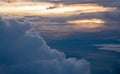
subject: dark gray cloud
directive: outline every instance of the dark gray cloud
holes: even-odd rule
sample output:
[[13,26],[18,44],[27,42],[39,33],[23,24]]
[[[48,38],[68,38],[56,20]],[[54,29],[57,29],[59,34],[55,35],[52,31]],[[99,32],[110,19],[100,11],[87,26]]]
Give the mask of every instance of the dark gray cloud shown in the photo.
[[[90,69],[89,64],[86,60],[82,59],[83,60],[77,60],[74,58],[66,58],[65,54],[55,49],[49,49],[51,48],[47,46],[45,42],[38,34],[34,29],[30,29],[30,24],[29,22],[19,23],[18,21],[11,19],[8,20],[8,23],[6,23],[6,21],[4,19],[0,18],[0,74],[90,74]],[[8,24],[9,24],[9,26],[5,25]]]

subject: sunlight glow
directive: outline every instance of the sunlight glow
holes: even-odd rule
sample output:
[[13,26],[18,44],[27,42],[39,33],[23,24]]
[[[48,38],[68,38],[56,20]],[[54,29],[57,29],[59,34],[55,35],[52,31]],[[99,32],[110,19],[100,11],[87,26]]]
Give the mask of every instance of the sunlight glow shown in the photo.
[[115,7],[106,7],[95,4],[72,4],[68,5],[60,4],[45,2],[35,2],[37,3],[29,2],[22,1],[20,2],[7,3],[5,2],[0,2],[0,15],[13,15],[28,16],[46,16],[48,17],[53,16],[51,17],[58,16],[68,16],[84,13],[88,13],[97,12],[101,12],[112,11],[116,9]]
[[105,23],[106,22],[100,19],[92,18],[94,19],[90,19],[78,20],[72,20],[67,22],[69,23],[73,23],[77,24],[84,23],[99,23],[97,24],[101,23]]
[[70,24],[76,25],[76,27],[81,28],[89,29],[93,29],[101,27],[105,26],[104,25],[105,21],[101,19],[91,18],[93,19],[89,19],[77,20],[71,20],[66,22]]

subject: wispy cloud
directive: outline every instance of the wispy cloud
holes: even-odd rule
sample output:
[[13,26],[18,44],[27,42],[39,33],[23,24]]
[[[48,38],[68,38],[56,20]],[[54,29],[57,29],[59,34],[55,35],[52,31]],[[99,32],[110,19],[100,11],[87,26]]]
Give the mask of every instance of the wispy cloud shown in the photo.
[[[37,25],[36,29],[41,32],[46,32],[49,36],[48,32],[61,32],[66,34],[67,31],[67,35],[70,34],[72,34],[74,32],[95,32],[107,30],[119,30],[119,24],[118,20],[116,23],[116,19],[119,18],[116,14],[119,14],[117,4],[110,6],[111,5],[109,1],[104,1],[106,2],[101,1],[91,0],[84,0],[88,3],[82,3],[83,1],[76,0],[74,1],[67,0],[63,0],[63,2],[60,2],[56,0],[56,2],[55,2],[52,0],[36,0],[36,2],[32,0],[20,0],[12,2],[6,2],[3,0],[2,1],[4,2],[0,2],[0,15],[5,16],[3,17],[7,19],[12,18],[17,18],[17,20],[21,23],[26,22],[24,21],[29,21],[29,23],[36,25]],[[27,18],[26,16],[32,16]],[[34,18],[36,15],[37,19]],[[104,3],[109,3],[105,5]],[[99,2],[101,3],[103,4],[99,4]],[[88,2],[90,1],[90,3]],[[117,3],[116,1],[115,3]],[[44,20],[41,20],[42,19]]]
[[1,2],[0,5],[1,5],[0,8],[0,14],[3,15],[13,15],[28,16],[40,16],[53,17],[60,16],[58,17],[63,16],[68,16],[84,13],[89,13],[98,12],[102,12],[113,11],[117,9],[114,7],[105,7],[101,5],[95,4],[70,4],[66,5],[68,4],[57,3],[59,4],[47,2],[36,2],[38,3],[30,2],[23,1],[21,2],[17,2],[11,3]]
[[99,49],[104,50],[109,50],[113,51],[120,52],[120,44],[96,44],[98,45],[94,45],[100,47]]
[[95,29],[100,27],[104,27],[104,25],[105,21],[101,19],[91,18],[93,19],[87,19],[75,20],[71,20],[67,21],[67,23],[76,25],[77,28],[84,29]]

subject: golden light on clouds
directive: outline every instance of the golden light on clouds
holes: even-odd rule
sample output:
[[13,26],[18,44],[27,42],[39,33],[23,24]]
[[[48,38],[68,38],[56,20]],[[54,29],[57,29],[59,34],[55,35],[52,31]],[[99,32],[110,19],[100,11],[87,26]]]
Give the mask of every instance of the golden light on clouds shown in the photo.
[[84,23],[94,23],[99,24],[100,23],[104,23],[106,22],[100,19],[92,18],[93,19],[89,19],[79,20],[72,20],[67,22],[70,23],[77,24]]
[[1,2],[0,5],[0,15],[16,15],[20,16],[18,15],[23,16],[48,16],[46,17],[55,16],[69,16],[77,14],[85,13],[100,12],[112,11],[116,9],[117,8],[111,7],[106,7],[95,4],[74,4],[68,5],[60,4],[45,2],[35,2],[37,3],[29,2],[22,1],[20,2],[15,2],[11,3]]
[[76,25],[76,28],[80,28],[89,29],[93,29],[101,27],[105,27],[104,26],[105,21],[101,19],[91,18],[93,19],[89,19],[77,20],[70,20],[66,22],[70,24]]

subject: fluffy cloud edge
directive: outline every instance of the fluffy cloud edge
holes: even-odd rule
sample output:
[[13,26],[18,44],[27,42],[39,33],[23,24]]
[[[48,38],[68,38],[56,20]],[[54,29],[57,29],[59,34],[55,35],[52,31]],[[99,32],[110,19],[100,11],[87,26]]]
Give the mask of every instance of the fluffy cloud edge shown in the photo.
[[[26,23],[28,28],[28,25],[31,25],[27,22],[21,23],[17,22],[17,20],[7,20],[7,22],[2,18],[0,18],[1,34],[0,40],[4,42],[4,39],[9,40],[10,40],[10,42],[6,41],[8,42],[4,44],[0,43],[1,44],[0,48],[4,48],[2,49],[0,49],[1,52],[0,53],[1,54],[0,57],[1,62],[0,62],[1,67],[0,68],[0,73],[2,74],[6,73],[7,74],[17,74],[21,73],[26,74],[26,73],[33,74],[33,73],[38,74],[42,73],[43,74],[81,74],[90,74],[90,63],[83,59],[79,60],[78,60],[74,58],[66,58],[64,53],[62,53],[55,49],[51,49],[42,38],[42,37],[39,36],[37,31],[32,28],[26,29]],[[18,43],[15,43],[16,46],[11,47],[12,43],[14,44],[14,42],[16,42]],[[8,48],[3,46],[7,46],[6,44],[10,45],[9,49],[6,49]],[[13,59],[15,60],[13,62],[9,62]],[[32,48],[36,48],[36,46],[40,48],[34,49]],[[9,28],[7,25],[5,24],[9,24]],[[5,62],[4,65],[2,62]],[[36,44],[38,45],[34,45],[34,43]],[[16,40],[15,38],[17,38],[17,40]],[[18,48],[17,50],[15,49]],[[24,49],[19,49],[22,48]],[[2,59],[4,58],[5,60]],[[20,32],[20,36],[19,34]],[[15,39],[15,41],[13,40]],[[9,35],[10,34],[12,35]],[[7,35],[9,36],[6,36]],[[24,45],[25,44],[27,45]],[[34,46],[31,46],[32,45]],[[27,49],[28,48],[30,49]],[[38,51],[40,52],[37,52]],[[15,57],[17,58],[14,58]],[[11,64],[8,64],[9,63]]]

